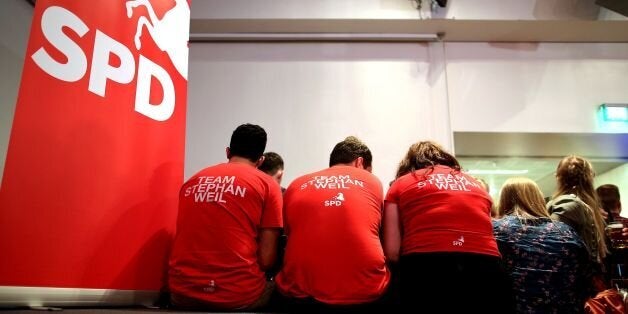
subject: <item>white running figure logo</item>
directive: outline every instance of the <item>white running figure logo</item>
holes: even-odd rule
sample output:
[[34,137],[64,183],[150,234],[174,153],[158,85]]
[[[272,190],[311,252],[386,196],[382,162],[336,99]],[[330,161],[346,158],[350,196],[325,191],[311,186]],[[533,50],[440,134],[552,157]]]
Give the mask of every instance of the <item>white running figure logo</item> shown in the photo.
[[337,193],[339,194],[331,199],[333,200],[344,201],[344,197],[343,193]]
[[148,18],[142,15],[138,19],[137,30],[134,39],[135,46],[139,50],[141,46],[140,38],[142,34],[143,27],[145,27],[155,43],[161,50],[167,53],[173,64],[179,73],[187,80],[189,47],[188,47],[190,15],[190,9],[187,0],[175,0],[176,5],[166,13],[161,20],[159,20],[149,0],[130,0],[126,2],[127,15],[130,19],[133,15],[133,9],[140,6],[145,6],[148,13]]

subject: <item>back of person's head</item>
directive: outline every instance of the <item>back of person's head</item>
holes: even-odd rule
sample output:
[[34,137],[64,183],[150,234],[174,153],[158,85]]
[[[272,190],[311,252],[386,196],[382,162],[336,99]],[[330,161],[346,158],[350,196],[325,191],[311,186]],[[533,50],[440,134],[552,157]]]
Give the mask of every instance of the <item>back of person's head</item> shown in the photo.
[[490,187],[487,182],[483,178],[475,177],[476,180],[481,184],[483,189],[488,193],[490,193]]
[[364,143],[354,136],[349,136],[342,141],[336,144],[330,155],[329,164],[330,167],[335,165],[350,163],[362,156],[364,170],[372,166],[372,155],[370,149]]
[[595,174],[591,163],[586,159],[579,156],[571,155],[563,158],[559,163],[556,170],[557,189],[553,197],[557,197],[561,195],[572,194],[576,195],[585,203],[597,212],[600,205],[593,184]]
[[280,170],[284,170],[284,162],[281,156],[274,152],[267,152],[263,154],[264,158],[263,163],[259,167],[260,170],[272,176]]
[[557,188],[559,195],[571,193],[581,196],[577,193],[583,190],[593,195],[593,182],[595,174],[592,166],[590,162],[584,158],[579,156],[571,155],[563,158],[559,163],[556,170],[556,176],[558,185]]
[[267,140],[267,135],[264,129],[260,126],[246,123],[239,126],[233,131],[230,142],[229,149],[230,155],[228,158],[235,156],[243,157],[253,162],[257,162],[264,152]]
[[544,197],[540,189],[536,183],[530,179],[521,177],[514,177],[506,180],[501,189],[498,207],[497,211],[499,216],[508,215],[513,215],[525,218],[544,217],[550,217],[545,205]]
[[620,209],[620,195],[618,186],[611,184],[605,184],[598,187],[596,191],[600,200],[602,207],[609,212],[617,212],[618,209]]
[[396,176],[398,178],[408,173],[421,169],[438,165],[446,166],[458,171],[461,169],[459,163],[455,157],[446,151],[437,143],[430,141],[423,141],[411,145],[406,155],[399,164]]

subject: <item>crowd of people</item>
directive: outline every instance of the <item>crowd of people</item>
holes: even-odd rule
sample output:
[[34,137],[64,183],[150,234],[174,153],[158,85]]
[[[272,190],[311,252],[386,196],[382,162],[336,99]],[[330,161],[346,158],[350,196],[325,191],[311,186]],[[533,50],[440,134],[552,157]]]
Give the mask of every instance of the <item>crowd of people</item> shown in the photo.
[[505,182],[495,205],[489,194],[486,183],[465,173],[456,158],[435,142],[423,141],[411,145],[399,164],[395,177],[385,195],[379,179],[371,173],[373,157],[369,147],[358,138],[350,136],[336,144],[329,155],[329,167],[297,178],[284,189],[281,184],[285,163],[279,154],[265,151],[267,136],[263,127],[245,123],[234,130],[226,152],[227,162],[205,168],[186,181],[181,189],[177,229],[169,261],[168,288],[171,304],[177,308],[226,311],[331,312],[399,311],[403,308],[429,309],[438,313],[583,313],[592,309],[587,302],[610,288],[609,275],[612,257],[619,255],[608,242],[604,226],[621,220],[619,194],[616,186],[604,185],[595,190],[593,183],[594,171],[589,161],[579,156],[567,156],[559,162],[556,172],[556,190],[548,202],[535,182],[526,178],[511,178]]

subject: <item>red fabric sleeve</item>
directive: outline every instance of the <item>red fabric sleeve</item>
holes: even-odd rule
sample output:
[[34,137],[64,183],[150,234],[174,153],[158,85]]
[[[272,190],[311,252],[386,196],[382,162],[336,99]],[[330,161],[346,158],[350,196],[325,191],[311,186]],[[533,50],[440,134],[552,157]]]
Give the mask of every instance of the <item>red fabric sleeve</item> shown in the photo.
[[399,187],[400,185],[398,180],[394,182],[393,183],[386,194],[385,201],[388,202],[394,203],[398,204],[399,192]]
[[268,186],[268,194],[264,206],[262,213],[260,228],[283,228],[283,219],[282,215],[283,201],[281,189],[276,182],[272,181]]

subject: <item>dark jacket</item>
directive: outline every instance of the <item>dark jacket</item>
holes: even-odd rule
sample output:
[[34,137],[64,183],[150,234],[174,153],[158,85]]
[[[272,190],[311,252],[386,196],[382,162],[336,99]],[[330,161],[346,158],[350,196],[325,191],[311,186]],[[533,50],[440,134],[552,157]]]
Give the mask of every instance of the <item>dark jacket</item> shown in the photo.
[[580,236],[583,240],[591,257],[592,261],[599,263],[602,262],[598,252],[598,246],[599,240],[592,210],[590,207],[574,194],[565,194],[547,202],[547,208],[551,216],[551,218],[565,223],[572,227]]

